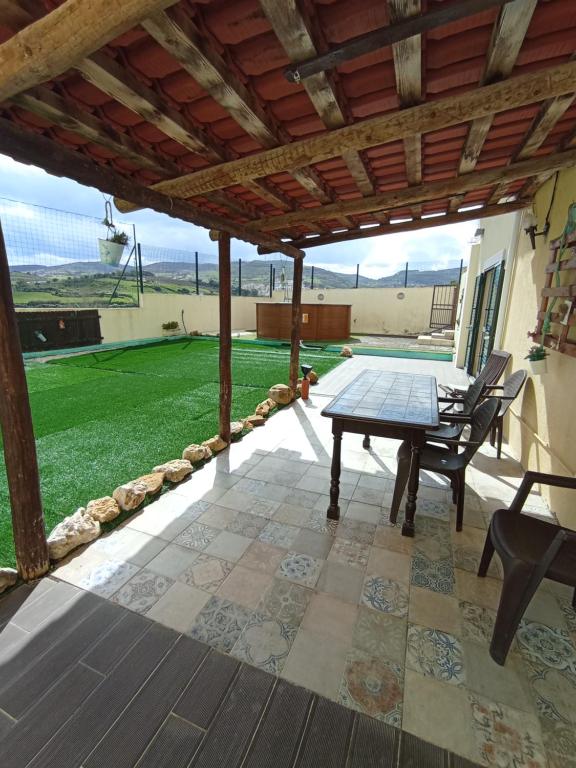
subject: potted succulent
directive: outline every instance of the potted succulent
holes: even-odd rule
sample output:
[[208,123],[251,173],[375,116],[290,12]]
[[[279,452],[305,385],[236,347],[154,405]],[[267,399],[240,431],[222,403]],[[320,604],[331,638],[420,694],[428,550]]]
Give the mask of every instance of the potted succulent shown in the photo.
[[129,243],[130,238],[126,233],[116,227],[113,221],[112,214],[112,210],[110,201],[105,201],[105,215],[102,223],[107,230],[105,239],[98,238],[99,251],[101,262],[112,266],[118,266],[124,251],[125,246]]
[[536,375],[542,374],[547,372],[547,359],[548,353],[542,344],[536,344],[531,347],[526,358],[529,362],[532,373]]
[[179,322],[175,321],[170,321],[162,324],[162,328],[165,336],[171,336],[179,334],[180,330]]

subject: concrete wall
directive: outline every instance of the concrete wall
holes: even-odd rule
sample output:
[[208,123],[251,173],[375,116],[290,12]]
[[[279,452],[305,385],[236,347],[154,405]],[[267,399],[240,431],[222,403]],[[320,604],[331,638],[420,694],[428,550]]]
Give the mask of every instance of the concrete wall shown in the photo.
[[[433,286],[425,287],[397,288],[322,289],[302,290],[302,303],[317,303],[348,304],[352,305],[351,318],[351,334],[415,335],[429,328],[433,291]],[[283,292],[277,291],[273,300],[282,301]],[[318,299],[318,295],[324,295],[323,301]]]
[[[576,358],[551,350],[548,359],[548,372],[540,376],[530,376],[522,395],[511,407],[506,430],[512,452],[521,462],[524,468],[572,476],[576,473],[576,456],[573,440],[576,429]],[[531,343],[526,334],[535,328],[541,290],[544,284],[544,269],[549,260],[549,242],[560,235],[564,229],[569,205],[576,201],[576,169],[570,169],[560,173],[550,220],[551,226],[548,240],[538,236],[536,250],[532,251],[529,239],[522,230],[519,235],[507,309],[505,313],[502,346],[514,355],[509,371],[529,367],[524,358]],[[576,529],[576,508],[574,492],[542,489],[563,525]],[[553,178],[536,195],[534,209],[540,231],[550,202]]]
[[[101,309],[101,330],[104,342],[113,342],[158,337],[162,335],[162,324],[169,321],[178,321],[181,325],[181,313],[184,309],[184,322],[188,332],[196,330],[202,333],[217,332],[219,327],[218,296],[177,296],[169,294],[145,294],[141,299],[141,306],[132,308],[119,308]],[[256,321],[255,299],[251,297],[232,297],[232,330],[246,330],[255,329]]]

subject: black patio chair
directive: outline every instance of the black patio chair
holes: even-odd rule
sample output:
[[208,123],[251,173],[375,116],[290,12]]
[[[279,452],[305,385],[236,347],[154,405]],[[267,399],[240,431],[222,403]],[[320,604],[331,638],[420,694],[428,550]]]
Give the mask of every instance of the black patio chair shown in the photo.
[[501,405],[500,410],[492,426],[490,437],[490,444],[497,449],[497,458],[500,460],[503,434],[503,421],[506,413],[512,403],[520,393],[527,379],[527,372],[524,370],[519,370],[514,373],[504,381],[502,385],[488,385],[485,391],[489,394],[496,394],[501,400]]
[[[474,383],[480,381],[486,386],[495,385],[498,381],[503,373],[511,357],[510,353],[499,350],[492,350],[485,364],[475,379]],[[463,398],[468,388],[458,387],[451,387],[440,384],[439,388],[451,397],[458,398]]]
[[[473,412],[470,422],[470,434],[468,440],[444,440],[448,448],[427,443],[420,451],[420,469],[434,472],[447,476],[451,482],[453,502],[457,505],[457,516],[456,531],[462,530],[465,490],[465,471],[472,458],[488,434],[494,419],[500,407],[500,400],[496,398],[488,398]],[[411,447],[409,441],[404,441],[399,448],[397,456],[398,462],[397,474],[390,515],[390,521],[395,524],[398,511],[410,471]],[[458,452],[459,447],[465,448],[462,452]],[[456,451],[451,448],[454,444]]]
[[[512,641],[524,613],[543,578],[547,578],[576,588],[576,542],[576,532],[547,521],[523,514],[522,509],[533,484],[540,483],[550,486],[576,489],[576,478],[527,471],[509,509],[499,509],[493,514],[481,559],[478,576],[485,577],[495,550],[499,555],[503,563],[504,577],[499,606],[490,647],[490,655],[498,665],[504,665]],[[572,606],[576,611],[576,589],[572,601]]]
[[[446,440],[453,441],[459,439],[466,425],[471,423],[472,414],[483,394],[485,389],[483,382],[476,380],[468,389],[463,398],[438,397],[438,403],[447,405],[440,412],[440,427],[425,433],[426,441],[445,443]],[[456,402],[461,406],[457,412],[451,410]],[[455,452],[458,448],[451,442],[450,444]]]

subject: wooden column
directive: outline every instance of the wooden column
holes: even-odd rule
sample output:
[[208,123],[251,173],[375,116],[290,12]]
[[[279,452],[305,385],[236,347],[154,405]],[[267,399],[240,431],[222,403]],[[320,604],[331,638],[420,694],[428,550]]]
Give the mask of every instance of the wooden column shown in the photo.
[[223,440],[230,443],[230,423],[232,392],[231,363],[231,275],[230,252],[230,233],[220,231],[218,238],[219,262],[219,333],[220,337],[219,354],[220,396],[219,433]]
[[23,580],[32,580],[44,574],[49,569],[49,561],[41,499],[35,443],[28,393],[17,324],[13,301],[7,256],[2,231],[0,226],[0,414],[6,470],[11,504],[13,532],[18,570]]
[[299,257],[294,259],[292,298],[291,350],[289,378],[289,385],[292,390],[294,397],[297,390],[297,382],[299,374],[299,351],[301,336],[301,297],[303,273],[303,258]]

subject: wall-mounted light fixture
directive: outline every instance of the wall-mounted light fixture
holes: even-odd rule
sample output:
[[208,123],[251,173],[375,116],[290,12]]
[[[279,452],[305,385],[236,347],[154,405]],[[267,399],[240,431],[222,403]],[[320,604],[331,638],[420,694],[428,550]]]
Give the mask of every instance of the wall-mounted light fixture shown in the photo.
[[538,236],[542,236],[547,237],[550,227],[548,219],[545,222],[543,228],[539,233],[537,230],[537,221],[535,217],[532,213],[527,213],[525,220],[526,225],[524,228],[525,233],[530,237],[531,247],[534,251],[536,247],[536,242],[535,238]]

